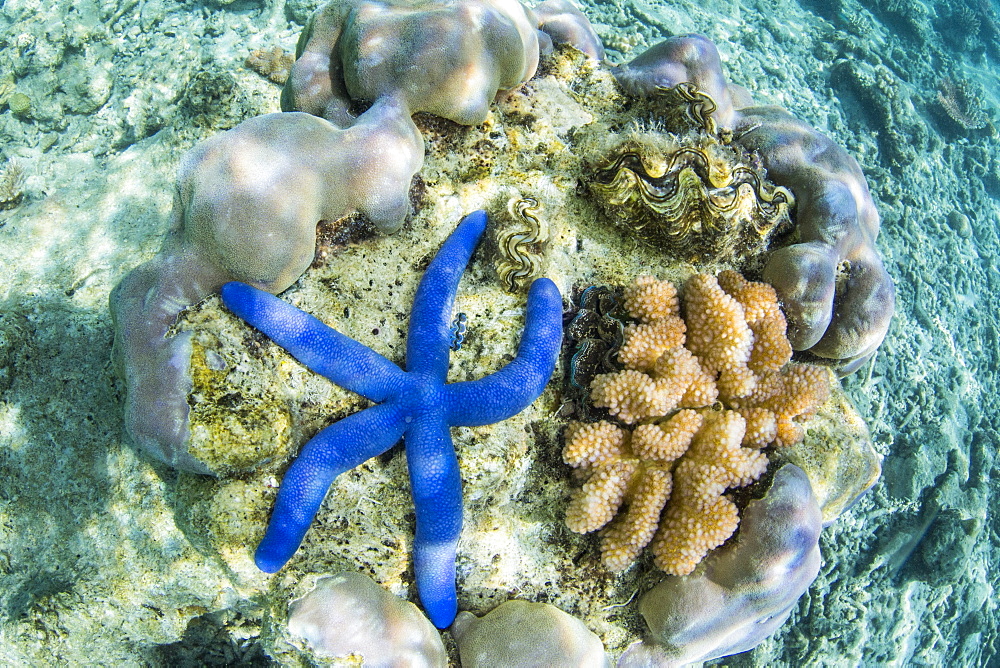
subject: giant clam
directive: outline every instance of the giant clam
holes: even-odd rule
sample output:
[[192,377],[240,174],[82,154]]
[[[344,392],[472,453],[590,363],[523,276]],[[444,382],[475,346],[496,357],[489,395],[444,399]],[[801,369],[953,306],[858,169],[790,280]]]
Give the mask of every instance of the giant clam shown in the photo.
[[684,260],[714,260],[738,262],[758,255],[765,250],[772,236],[791,228],[789,213],[795,199],[789,190],[769,182],[763,169],[743,150],[704,133],[691,133],[681,136],[653,129],[638,129],[612,138],[590,163],[591,170],[587,185],[597,204],[614,223],[639,238],[662,247],[664,251]]

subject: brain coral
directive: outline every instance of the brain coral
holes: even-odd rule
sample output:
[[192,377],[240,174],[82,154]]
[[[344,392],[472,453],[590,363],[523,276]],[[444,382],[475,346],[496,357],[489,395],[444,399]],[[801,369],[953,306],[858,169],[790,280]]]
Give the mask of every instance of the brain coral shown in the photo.
[[703,274],[693,276],[684,287],[683,319],[675,286],[646,275],[625,290],[625,305],[630,315],[641,322],[627,326],[618,359],[627,367],[621,372],[598,375],[591,384],[591,399],[627,425],[639,423],[631,432],[611,422],[571,423],[565,434],[564,462],[582,470],[588,479],[573,495],[565,513],[568,528],[581,534],[601,529],[601,561],[612,570],[625,569],[650,542],[656,566],[671,574],[689,574],[707,553],[727,540],[739,524],[737,508],[723,492],[757,480],[769,463],[761,448],[787,446],[801,441],[805,433],[800,422],[813,414],[828,398],[833,378],[825,367],[790,363],[791,349],[785,336],[785,322],[772,287],[747,281],[736,272],[726,271],[715,277]]

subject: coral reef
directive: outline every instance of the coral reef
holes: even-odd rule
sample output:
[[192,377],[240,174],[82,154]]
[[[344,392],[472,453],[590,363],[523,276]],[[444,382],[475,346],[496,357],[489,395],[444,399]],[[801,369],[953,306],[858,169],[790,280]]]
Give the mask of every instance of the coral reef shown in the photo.
[[361,661],[365,665],[447,666],[447,655],[438,632],[413,604],[393,595],[378,585],[368,576],[350,571],[319,579],[311,592],[289,604],[288,629],[291,634],[302,638],[317,656],[329,658],[348,657]]
[[923,152],[929,149],[930,139],[927,126],[915,109],[906,82],[892,69],[883,64],[873,64],[857,58],[841,58],[834,63],[830,72],[830,81],[844,104],[860,107],[864,112],[858,115],[857,120],[869,127],[880,153],[897,174],[903,173],[905,169],[920,159]]
[[801,468],[809,478],[813,492],[821,509],[824,526],[830,525],[857,502],[879,480],[882,470],[882,455],[876,451],[867,425],[839,384],[834,387],[830,398],[809,421],[807,437],[803,442],[780,449],[780,458]]
[[749,502],[744,512],[742,528],[736,540],[710,556],[696,574],[686,577],[669,576],[640,599],[639,610],[649,627],[651,639],[631,647],[618,663],[621,668],[644,666],[674,667],[734,654],[753,648],[783,624],[801,596],[818,575],[821,558],[818,541],[822,526],[820,510],[811,490],[809,478],[797,467],[788,463],[775,473],[767,494],[762,499]]
[[710,107],[698,96],[680,106],[699,108],[718,129],[732,133],[734,143],[759,155],[770,180],[793,191],[796,201],[794,242],[770,254],[763,277],[777,289],[789,321],[789,338],[795,350],[807,350],[835,366],[840,374],[850,374],[874,354],[889,328],[896,292],[874,244],[881,222],[860,166],[842,147],[779,107],[754,106],[747,91],[726,81],[715,44],[703,36],[690,35],[667,39],[614,71],[616,78],[629,94],[659,99],[668,107],[671,99],[662,92],[682,84],[693,84],[696,90],[713,101]]
[[466,612],[461,613],[450,630],[457,641],[462,668],[487,668],[493,666],[550,666],[554,668],[603,668],[609,665],[601,640],[578,619],[549,604],[517,600],[511,600],[502,604],[481,618]]
[[728,488],[745,486],[763,474],[769,460],[760,449],[767,446],[786,447],[801,442],[805,434],[801,422],[812,416],[829,396],[832,379],[824,367],[790,363],[791,350],[785,335],[785,321],[771,286],[748,282],[736,272],[726,270],[718,278],[697,274],[685,283],[683,320],[675,286],[645,275],[625,290],[625,307],[640,323],[627,326],[618,356],[626,368],[620,372],[597,375],[591,385],[593,402],[626,424],[640,423],[630,433],[610,422],[571,423],[565,434],[564,461],[589,477],[567,506],[566,521],[571,530],[584,534],[601,528],[601,559],[612,571],[626,568],[650,542],[656,567],[673,574],[689,574],[707,553],[727,540],[739,523],[736,505],[723,494]]
[[[203,604],[208,610],[251,600],[267,655],[292,665],[291,649],[273,637],[283,625],[285,599],[319,573],[360,570],[395,592],[417,602],[413,570],[413,506],[405,480],[408,455],[392,450],[338,476],[297,555],[276,578],[261,576],[251,557],[279,488],[278,482],[303,444],[329,422],[366,409],[364,402],[306,370],[279,347],[227,315],[216,296],[185,309],[165,331],[168,341],[190,337],[190,355],[181,350],[175,360],[190,360],[191,392],[163,395],[164,402],[179,398],[205,422],[190,421],[191,453],[209,450],[221,458],[208,467],[222,479],[183,475],[158,478],[170,490],[182,536],[220,565],[229,599]],[[545,271],[562,287],[608,282],[647,266],[677,278],[658,250],[645,246],[621,254],[622,236],[607,227],[588,196],[574,189],[582,172],[580,138],[603,119],[624,117],[631,105],[615,87],[610,70],[571,48],[556,48],[541,76],[497,98],[481,127],[467,128],[422,113],[413,120],[427,140],[427,163],[409,198],[418,215],[393,238],[350,236],[338,230],[322,263],[318,262],[281,298],[310,313],[322,313],[327,323],[395,362],[402,359],[408,309],[417,278],[459,212],[485,205],[495,217],[514,190],[536,196],[551,240],[546,248]],[[561,425],[556,413],[564,396],[553,387],[522,414],[497,426],[451,430],[460,461],[465,521],[457,571],[458,607],[482,615],[513,595],[532,601],[546,600],[581,617],[616,654],[636,637],[636,624],[627,604],[642,570],[612,576],[596,559],[579,559],[586,540],[567,531],[559,521],[566,491],[565,472],[550,459]],[[522,297],[505,293],[481,257],[472,262],[456,307],[468,316],[469,329],[461,353],[450,355],[454,377],[479,377],[507,362],[523,314]],[[594,328],[578,321],[588,353],[575,356],[573,377],[587,385],[586,375],[614,371],[603,365],[625,327],[610,314],[608,293],[595,288],[582,301],[593,306]],[[666,476],[650,473],[644,492],[631,497],[638,511],[662,498]],[[172,605],[169,632],[203,613]],[[660,456],[666,436],[643,447],[643,457]],[[247,167],[263,173],[286,162],[276,159]],[[351,100],[351,111],[364,121],[366,100]],[[734,430],[735,417],[725,414],[716,431]],[[170,304],[179,310],[197,296],[182,295]],[[227,470],[214,466],[224,456],[239,461]],[[405,171],[391,186],[401,192],[408,185]],[[238,67],[234,76],[268,85]],[[344,230],[336,221],[324,221],[320,229]],[[634,336],[635,359],[642,358],[640,336]],[[116,454],[128,465],[137,461],[128,451]],[[182,259],[195,251],[190,243],[176,253]],[[249,189],[245,202],[268,198]],[[268,264],[267,254],[250,255],[250,261]],[[153,303],[165,289],[156,286],[149,294]],[[161,274],[165,284],[178,280],[174,274]],[[255,214],[250,204],[236,220]],[[186,223],[188,218],[175,208],[175,220]],[[716,415],[700,408],[703,422]],[[350,195],[365,191],[351,183]],[[684,496],[678,481],[674,500]],[[383,109],[384,97],[369,109]],[[149,461],[135,467],[150,472]]]

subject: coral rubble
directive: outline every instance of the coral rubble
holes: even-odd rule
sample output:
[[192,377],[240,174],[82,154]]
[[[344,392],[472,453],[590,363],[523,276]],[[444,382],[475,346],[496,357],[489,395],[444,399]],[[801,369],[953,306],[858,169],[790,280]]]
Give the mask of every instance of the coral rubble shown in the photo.
[[729,488],[745,486],[762,475],[769,461],[760,448],[793,446],[804,438],[803,424],[828,398],[832,380],[825,367],[791,363],[784,318],[772,287],[747,281],[735,271],[725,271],[717,278],[701,273],[690,278],[684,287],[683,319],[675,286],[645,275],[626,289],[625,305],[630,315],[641,322],[627,326],[618,359],[627,367],[619,372],[598,375],[591,384],[592,400],[627,425],[639,424],[630,432],[612,422],[572,423],[565,432],[564,461],[588,474],[588,480],[574,494],[565,514],[568,527],[581,534],[601,529],[602,562],[612,570],[625,569],[650,542],[657,567],[672,574],[689,574],[709,551],[726,541],[739,524],[737,508],[724,493]]

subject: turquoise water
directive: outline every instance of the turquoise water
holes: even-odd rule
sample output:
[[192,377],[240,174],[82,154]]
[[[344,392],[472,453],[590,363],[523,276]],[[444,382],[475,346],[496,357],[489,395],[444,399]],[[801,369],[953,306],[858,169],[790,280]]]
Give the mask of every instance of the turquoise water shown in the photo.
[[[122,389],[110,364],[111,328],[107,295],[124,274],[156,253],[169,226],[174,176],[180,156],[194,144],[255,115],[278,110],[279,86],[244,65],[251,50],[293,49],[314,0],[211,2],[47,2],[6,0],[0,7],[0,157],[13,191],[0,216],[0,665],[261,665],[291,661],[264,611],[283,609],[276,596],[196,539],[200,511],[181,502],[210,484],[157,467],[122,442]],[[820,537],[823,562],[819,576],[779,631],[752,651],[716,662],[732,666],[985,666],[997,663],[997,481],[1000,254],[1000,143],[995,125],[1000,119],[1000,6],[987,0],[936,4],[917,0],[707,2],[634,1],[582,5],[615,64],[627,61],[668,35],[699,32],[718,43],[729,79],[748,88],[759,102],[782,105],[847,148],[862,166],[883,219],[878,245],[897,290],[896,316],[874,360],[843,382],[885,460],[882,480]]]

